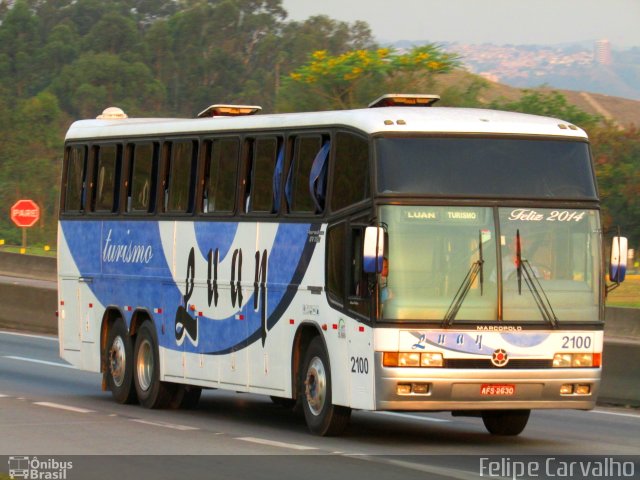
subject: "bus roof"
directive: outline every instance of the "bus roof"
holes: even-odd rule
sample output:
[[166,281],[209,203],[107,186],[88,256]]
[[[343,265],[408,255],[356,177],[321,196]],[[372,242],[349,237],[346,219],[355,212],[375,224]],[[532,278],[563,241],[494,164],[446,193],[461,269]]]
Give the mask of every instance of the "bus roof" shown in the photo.
[[308,128],[351,127],[368,134],[389,133],[444,133],[537,135],[584,139],[588,137],[582,129],[564,121],[552,118],[525,114],[492,110],[439,107],[386,107],[380,108],[301,113],[274,114],[234,117],[225,116],[193,119],[146,118],[106,119],[81,120],[73,123],[67,132],[66,140],[97,138],[113,138],[191,134],[201,134],[209,132],[232,132]]

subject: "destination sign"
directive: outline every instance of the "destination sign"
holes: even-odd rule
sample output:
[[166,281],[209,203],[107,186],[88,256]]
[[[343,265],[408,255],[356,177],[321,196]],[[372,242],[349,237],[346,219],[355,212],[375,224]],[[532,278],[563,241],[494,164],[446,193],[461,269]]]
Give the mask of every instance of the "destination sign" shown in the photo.
[[485,213],[484,209],[480,210],[474,209],[454,209],[438,207],[415,207],[402,209],[402,219],[404,222],[421,223],[438,223],[449,224],[453,223],[476,224],[484,223],[484,219]]

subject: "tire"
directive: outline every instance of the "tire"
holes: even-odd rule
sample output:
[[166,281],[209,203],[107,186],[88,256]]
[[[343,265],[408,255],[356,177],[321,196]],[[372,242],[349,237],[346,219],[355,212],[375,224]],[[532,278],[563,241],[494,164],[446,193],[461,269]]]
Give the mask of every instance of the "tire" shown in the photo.
[[332,405],[332,396],[331,373],[327,354],[321,338],[316,336],[309,345],[301,371],[302,379],[302,402],[305,419],[311,433],[322,436],[332,436],[341,434],[348,425],[351,412],[350,408]]
[[203,388],[189,385],[178,385],[175,385],[174,393],[169,404],[169,408],[174,409],[180,409],[191,410],[197,408]]
[[517,436],[523,431],[527,424],[530,414],[530,410],[499,410],[495,411],[483,411],[482,416],[483,422],[487,430],[493,435],[508,436]]
[[136,393],[140,404],[145,407],[150,409],[161,408],[165,408],[169,405],[174,394],[176,385],[159,381],[160,372],[159,351],[154,328],[150,321],[145,321],[140,327],[137,333],[136,338],[134,352],[133,374]]
[[105,374],[106,376],[107,386],[112,393],[113,397],[118,403],[125,404],[135,403],[136,399],[136,391],[133,382],[133,350],[132,341],[127,328],[124,322],[121,318],[117,318],[109,329],[104,355],[107,364]]

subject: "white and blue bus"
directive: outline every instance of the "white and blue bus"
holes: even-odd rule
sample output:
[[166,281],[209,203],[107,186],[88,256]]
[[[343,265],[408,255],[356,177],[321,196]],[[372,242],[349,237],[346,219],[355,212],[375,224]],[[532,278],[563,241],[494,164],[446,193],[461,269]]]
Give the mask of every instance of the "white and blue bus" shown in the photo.
[[[281,404],[301,405],[310,431],[322,435],[338,434],[346,427],[352,409],[403,411],[450,411],[455,415],[480,416],[491,434],[517,435],[525,428],[531,409],[593,409],[601,375],[605,281],[599,202],[587,135],[579,128],[557,119],[478,109],[426,108],[438,97],[386,95],[366,109],[295,114],[253,115],[260,107],[214,105],[193,119],[135,119],[112,107],[96,119],[74,122],[66,136],[58,237],[59,335],[61,356],[79,369],[103,373],[103,385],[119,403],[137,402],[148,408],[195,406],[204,387],[265,394]],[[624,279],[624,239],[617,239],[612,280]]]

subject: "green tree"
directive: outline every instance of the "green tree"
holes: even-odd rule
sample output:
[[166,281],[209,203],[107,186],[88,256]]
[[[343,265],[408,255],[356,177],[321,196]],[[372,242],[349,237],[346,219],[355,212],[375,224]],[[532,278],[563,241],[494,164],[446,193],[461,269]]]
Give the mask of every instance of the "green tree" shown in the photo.
[[[211,103],[220,102],[246,103],[261,99],[272,104],[274,79],[266,78],[274,69],[279,57],[273,50],[286,13],[282,8],[280,0],[223,0],[219,2],[194,1],[168,20],[173,39],[173,55],[175,67],[169,87],[172,110],[188,115],[192,115]],[[262,84],[263,94],[258,98],[248,98],[245,85]],[[250,87],[248,91],[252,94],[256,88]]]
[[497,101],[490,104],[490,107],[496,109],[554,117],[587,129],[596,125],[603,119],[599,116],[590,114],[582,110],[576,106],[568,102],[565,96],[556,91],[546,93],[538,91],[524,90],[522,96],[519,100],[512,102]]
[[34,93],[35,87],[38,83],[38,64],[33,61],[41,44],[41,39],[38,19],[29,8],[25,0],[18,0],[6,14],[0,26],[0,69],[5,72],[3,81],[13,92],[18,98]]
[[141,48],[141,38],[134,20],[115,11],[111,11],[104,14],[96,24],[91,29],[83,39],[84,51],[91,51],[95,53],[102,52],[113,54],[122,55],[127,53],[132,54]]
[[590,135],[600,195],[602,201],[604,226],[608,228],[620,226],[624,235],[628,236],[633,247],[640,250],[640,128],[632,127],[622,130],[612,125],[604,125],[592,130]]
[[[17,102],[17,107],[10,115],[11,126],[10,135],[0,145],[0,200],[7,208],[20,198],[31,198],[41,207],[41,220],[29,230],[30,242],[54,244],[56,236],[57,203],[60,173],[65,116],[59,107],[57,98],[52,93],[40,93],[34,97]],[[2,237],[14,244],[20,243],[21,232],[4,214],[0,219],[0,230]],[[4,122],[0,122],[1,127],[5,127]]]
[[93,118],[106,107],[115,105],[122,108],[130,115],[142,115],[162,111],[165,98],[165,87],[154,78],[149,68],[141,62],[128,62],[116,55],[105,53],[89,53],[83,55],[70,65],[66,66],[52,84],[52,89],[62,100],[61,105],[74,117]]
[[486,106],[481,98],[482,93],[488,89],[489,83],[481,77],[474,75],[467,75],[463,77],[459,76],[463,78],[458,78],[448,86],[439,92],[441,99],[438,103],[438,106],[448,106],[466,108],[477,108]]
[[[329,109],[346,109],[365,105],[377,95],[404,90],[418,82],[427,83],[437,74],[449,72],[459,64],[458,56],[444,52],[438,45],[430,44],[414,48],[405,54],[397,53],[390,49],[362,50],[349,51],[340,55],[331,55],[324,51],[315,51],[307,63],[294,71],[283,82],[284,89],[280,93],[279,104],[283,110],[305,110],[310,108]],[[302,105],[297,104],[297,100],[301,98],[300,89],[312,101]]]
[[325,15],[318,15],[309,18],[303,22],[290,22],[283,27],[281,48],[286,54],[282,59],[282,73],[286,74],[308,61],[310,52],[325,51],[330,55],[339,55],[352,50],[368,50],[377,48],[370,29],[366,23],[360,22],[349,23],[335,20]]

